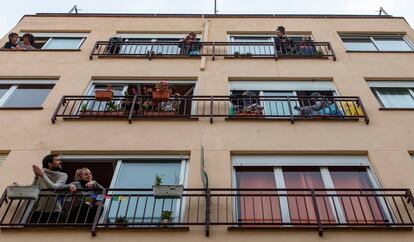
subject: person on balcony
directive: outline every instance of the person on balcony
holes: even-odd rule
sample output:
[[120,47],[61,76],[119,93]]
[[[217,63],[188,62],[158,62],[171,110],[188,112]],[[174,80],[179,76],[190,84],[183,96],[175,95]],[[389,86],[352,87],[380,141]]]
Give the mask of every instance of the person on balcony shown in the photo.
[[190,32],[185,39],[181,40],[179,45],[180,47],[180,54],[185,55],[196,56],[200,55],[200,52],[202,45],[198,39],[197,41],[196,34],[197,33],[191,32]]
[[6,42],[6,43],[3,48],[6,49],[17,49],[15,50],[19,49],[18,45],[19,39],[20,39],[18,34],[14,32],[13,32],[8,35],[8,40],[10,41]]
[[309,104],[314,103],[314,104],[306,106],[301,107],[297,106],[294,107],[294,109],[299,111],[301,116],[311,116],[332,115],[338,115],[335,103],[327,99],[323,98],[321,94],[319,92],[315,92],[310,95],[310,101],[308,101]]
[[[77,169],[74,178],[75,181],[69,184],[68,188],[71,193],[78,193],[71,200],[69,206],[65,207],[65,210],[70,210],[68,223],[92,223],[95,217],[97,210],[96,198],[99,193],[104,189],[97,181],[93,180],[93,176],[91,172],[88,168],[84,167],[85,168]],[[78,191],[80,189],[83,191]]]
[[[51,154],[43,157],[42,163],[43,169],[36,165],[33,165],[32,168],[35,176],[33,184],[37,185],[42,189],[53,189],[51,190],[63,189],[67,187],[66,182],[68,177],[67,174],[62,171],[62,163],[59,155],[55,154]],[[46,195],[39,198],[37,202],[37,205],[30,220],[31,223],[55,223],[60,213],[62,208],[57,196],[53,191],[42,191],[42,195]],[[46,196],[50,193],[50,197]]]
[[32,34],[28,33],[25,33],[22,38],[23,40],[20,42],[19,43],[18,48],[24,50],[32,50],[37,49],[33,46],[35,43],[35,38]]
[[294,43],[287,35],[286,37],[285,27],[283,26],[278,26],[278,27],[276,30],[276,37],[274,37],[274,41],[276,46],[277,53],[283,55],[292,54],[293,47]]

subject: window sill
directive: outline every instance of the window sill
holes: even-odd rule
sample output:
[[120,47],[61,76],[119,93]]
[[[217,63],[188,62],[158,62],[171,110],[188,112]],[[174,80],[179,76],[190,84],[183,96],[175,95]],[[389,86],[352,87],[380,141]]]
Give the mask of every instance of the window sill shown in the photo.
[[0,51],[11,52],[79,52],[82,50],[80,49],[43,49],[25,50],[7,49],[0,49]]
[[414,51],[346,51],[346,53],[399,53],[410,54],[414,53]]
[[379,110],[386,111],[414,111],[414,108],[387,108],[381,107],[383,108],[379,108]]
[[0,110],[43,110],[43,107],[0,107]]

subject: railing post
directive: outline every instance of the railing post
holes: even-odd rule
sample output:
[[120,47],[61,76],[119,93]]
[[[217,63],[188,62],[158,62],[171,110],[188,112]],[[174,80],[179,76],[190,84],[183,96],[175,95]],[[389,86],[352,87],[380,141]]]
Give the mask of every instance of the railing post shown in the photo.
[[364,106],[363,105],[360,97],[356,97],[358,98],[358,104],[361,108],[364,114],[365,119],[364,117],[364,119],[366,124],[369,124],[369,117],[366,111]]
[[214,62],[215,58],[215,42],[212,42],[212,59]]
[[319,233],[318,231],[319,236],[322,236],[323,234],[323,230],[322,226],[319,212],[317,204],[316,195],[314,189],[311,189],[311,193],[313,202],[314,210],[316,217],[318,225],[318,229]]
[[210,122],[212,125],[213,121],[213,107],[214,103],[213,101],[214,99],[212,95],[210,98]]
[[291,97],[287,96],[287,99],[289,111],[291,119],[291,124],[294,124],[294,118],[291,105],[290,98]]
[[132,117],[135,107],[137,96],[138,95],[134,95],[133,102],[132,100],[131,108],[129,112],[128,121],[130,125],[132,122]]
[[210,229],[209,231],[210,225],[210,215],[211,197],[211,193],[210,188],[206,188],[206,206],[205,223],[205,234],[207,238],[209,235]]
[[59,111],[65,100],[65,96],[62,96],[62,97],[56,109],[53,114],[51,120],[53,125],[54,123],[55,125],[57,115]]
[[98,207],[95,216],[92,226],[91,231],[91,233],[93,237],[96,236],[96,231],[103,208],[103,204],[105,200],[106,193],[106,189],[104,188],[102,191],[101,196],[102,194],[102,201],[99,201]]
[[96,49],[98,49],[98,43],[100,41],[98,41],[96,42],[95,43],[95,44],[91,52],[89,57],[91,61],[93,58],[93,56]]

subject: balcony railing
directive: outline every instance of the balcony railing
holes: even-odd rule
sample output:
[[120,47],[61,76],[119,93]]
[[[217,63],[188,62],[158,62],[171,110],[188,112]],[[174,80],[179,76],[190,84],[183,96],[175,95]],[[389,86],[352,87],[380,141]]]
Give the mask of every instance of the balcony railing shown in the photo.
[[212,123],[213,119],[219,117],[235,120],[290,120],[293,124],[295,120],[354,120],[363,119],[368,124],[369,118],[359,97],[346,97],[342,96],[324,97],[296,96],[251,96],[247,97],[237,96],[172,96],[168,102],[154,102],[150,96],[132,96],[128,97],[120,96],[114,97],[112,102],[96,101],[94,96],[63,96],[59,104],[52,117],[52,121],[54,124],[57,118],[82,120],[91,119],[98,119],[127,120],[129,121],[143,119],[154,118],[167,120],[176,119],[186,119],[209,118]]
[[150,59],[155,58],[190,57],[207,56],[212,58],[219,57],[250,58],[271,58],[275,59],[282,58],[331,58],[336,61],[335,53],[329,42],[301,42],[290,44],[276,44],[273,42],[201,42],[190,45],[184,45],[179,42],[162,42],[140,41],[114,42],[108,41],[97,41],[90,55],[91,61],[94,56],[103,57],[119,57],[146,58]]
[[[331,229],[412,229],[414,225],[414,197],[409,189],[185,189],[181,197],[155,197],[151,189],[106,189],[97,191],[85,190],[80,190],[76,193],[70,193],[66,190],[42,190],[37,200],[19,199],[8,199],[6,190],[0,200],[0,228],[26,228],[41,227],[48,228],[53,227],[66,228],[81,227],[90,229],[94,236],[99,229],[136,229],[149,228],[176,229],[181,230],[186,229],[190,226],[204,226],[208,236],[211,226],[225,225],[232,229],[250,229],[269,228],[280,229],[305,228],[318,230],[321,236],[324,230]],[[166,210],[170,215],[167,220],[163,214]]]

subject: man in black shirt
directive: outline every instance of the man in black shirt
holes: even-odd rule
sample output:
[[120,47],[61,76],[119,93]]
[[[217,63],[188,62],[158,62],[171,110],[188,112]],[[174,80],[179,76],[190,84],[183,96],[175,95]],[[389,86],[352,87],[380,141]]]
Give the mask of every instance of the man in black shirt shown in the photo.
[[286,36],[285,29],[285,27],[281,26],[279,26],[276,30],[276,36],[274,39],[274,40],[278,54],[283,55],[287,55],[292,53],[292,50],[293,42],[290,38]]
[[19,35],[16,33],[13,32],[9,34],[8,37],[9,40],[4,46],[5,49],[18,49],[17,43],[18,45]]

